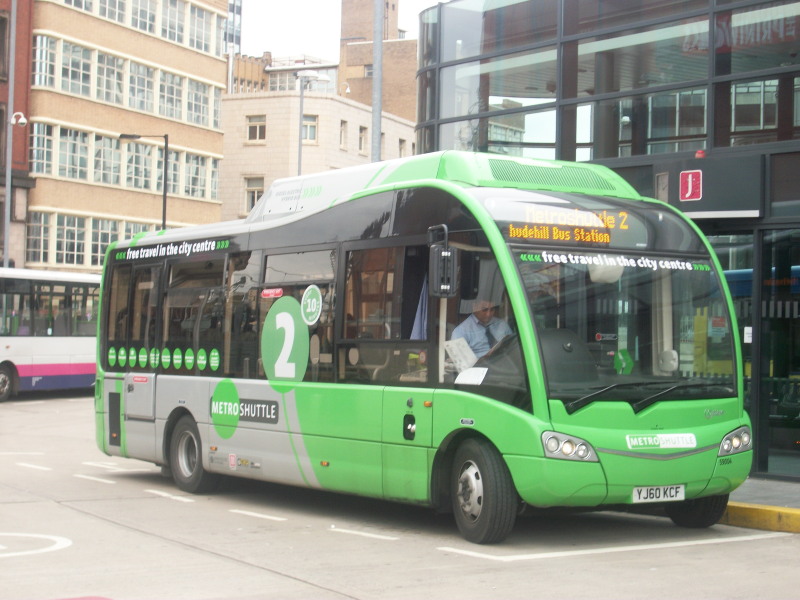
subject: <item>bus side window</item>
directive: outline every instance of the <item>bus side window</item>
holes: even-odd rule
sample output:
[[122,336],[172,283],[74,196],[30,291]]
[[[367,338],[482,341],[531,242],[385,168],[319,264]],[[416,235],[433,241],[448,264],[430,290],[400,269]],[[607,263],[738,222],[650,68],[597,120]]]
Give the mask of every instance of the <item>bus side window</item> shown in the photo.
[[131,343],[137,348],[143,347],[149,349],[155,347],[157,319],[157,308],[160,301],[158,290],[161,268],[156,266],[137,268],[134,273],[132,319],[131,323],[130,338]]
[[[306,291],[312,286],[318,288],[321,301],[319,319],[308,326],[309,344],[309,359],[304,376],[304,381],[333,381],[333,318],[335,303],[333,282],[337,258],[336,249],[326,249],[316,251],[272,255],[268,256],[266,262],[263,288],[265,293],[260,298],[260,324],[262,324],[270,308],[279,298],[292,297],[301,303]],[[260,340],[261,330],[256,338]]]
[[263,369],[259,369],[259,348],[257,332],[260,320],[258,298],[262,252],[243,252],[229,256],[226,277],[226,297],[224,335],[224,372],[234,377],[255,378],[263,374]]
[[110,284],[107,291],[110,295],[107,316],[108,320],[104,325],[106,337],[110,346],[123,346],[127,343],[129,316],[128,306],[130,291],[132,270],[130,266],[118,266],[113,268],[110,275]]
[[[199,369],[204,370],[208,366],[212,372],[224,365],[223,333],[224,297],[223,275],[224,259],[202,259],[189,262],[172,263],[169,267],[169,281],[163,308],[163,336],[165,348],[174,353],[177,351],[185,356],[190,349],[193,356],[209,357],[219,355],[221,362],[212,366],[210,361],[196,364]],[[179,369],[173,363],[167,368],[173,372]]]
[[342,332],[343,339],[338,345],[339,379],[351,381],[378,382],[427,381],[427,349],[428,327],[428,297],[427,286],[428,248],[424,246],[400,246],[348,251],[345,287],[345,325]]

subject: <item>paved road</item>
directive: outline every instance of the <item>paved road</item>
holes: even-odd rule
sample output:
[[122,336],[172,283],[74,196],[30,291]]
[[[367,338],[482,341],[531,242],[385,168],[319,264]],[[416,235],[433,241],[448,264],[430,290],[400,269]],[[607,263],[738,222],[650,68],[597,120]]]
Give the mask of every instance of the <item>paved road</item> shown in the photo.
[[666,598],[797,597],[793,574],[800,549],[800,535],[759,531],[721,525],[702,531],[679,529],[663,518],[613,513],[524,517],[504,545],[474,546],[460,538],[450,516],[415,507],[306,490],[231,480],[219,494],[194,496],[182,493],[151,464],[105,456],[95,447],[91,397],[36,396],[0,404],[0,599],[48,600],[94,596],[118,600],[155,598],[228,599],[458,598],[462,600],[493,598]]

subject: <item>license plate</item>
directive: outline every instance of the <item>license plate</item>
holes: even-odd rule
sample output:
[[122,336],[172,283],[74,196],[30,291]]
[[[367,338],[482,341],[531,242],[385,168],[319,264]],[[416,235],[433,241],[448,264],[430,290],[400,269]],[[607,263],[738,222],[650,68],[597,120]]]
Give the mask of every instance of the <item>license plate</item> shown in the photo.
[[663,502],[668,501],[681,501],[685,499],[685,485],[679,485],[657,486],[646,486],[636,487],[633,489],[632,500],[633,503]]

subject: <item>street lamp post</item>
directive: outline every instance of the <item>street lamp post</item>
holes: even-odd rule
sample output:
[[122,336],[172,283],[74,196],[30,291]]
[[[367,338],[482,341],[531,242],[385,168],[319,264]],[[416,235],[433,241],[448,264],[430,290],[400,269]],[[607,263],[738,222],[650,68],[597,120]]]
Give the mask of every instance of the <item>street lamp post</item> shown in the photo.
[[164,139],[164,154],[162,176],[162,209],[161,230],[166,230],[167,196],[169,157],[169,138],[168,134],[149,134],[145,135],[139,134],[128,134],[124,133],[119,135],[119,140],[137,140],[143,137],[160,137]]
[[9,267],[11,208],[12,184],[13,140],[13,129],[14,125],[24,126],[28,122],[23,113],[14,111],[15,81],[16,53],[17,0],[11,0],[11,12],[9,21],[8,66],[8,97],[6,107],[6,115],[11,115],[7,119],[7,128],[5,166],[5,193],[4,216],[3,247],[3,267]]
[[27,120],[22,112],[15,112],[7,119],[7,125],[5,167],[5,193],[4,216],[3,249],[3,267],[8,268],[10,265],[10,235],[12,192],[13,194],[12,179],[13,145],[13,130],[15,125],[23,127],[27,124]]

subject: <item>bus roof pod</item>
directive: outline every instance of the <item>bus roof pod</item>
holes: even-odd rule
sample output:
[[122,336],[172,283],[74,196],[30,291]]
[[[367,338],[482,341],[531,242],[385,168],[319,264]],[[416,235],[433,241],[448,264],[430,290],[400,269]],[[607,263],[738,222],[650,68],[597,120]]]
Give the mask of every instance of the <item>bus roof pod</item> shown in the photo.
[[269,220],[295,213],[311,213],[320,211],[372,189],[393,185],[412,186],[414,182],[434,179],[470,186],[501,187],[567,192],[586,191],[600,195],[636,199],[642,198],[624,179],[606,167],[584,163],[519,158],[489,154],[458,151],[443,151],[411,157],[376,162],[349,168],[275,180],[245,219],[249,223]]

